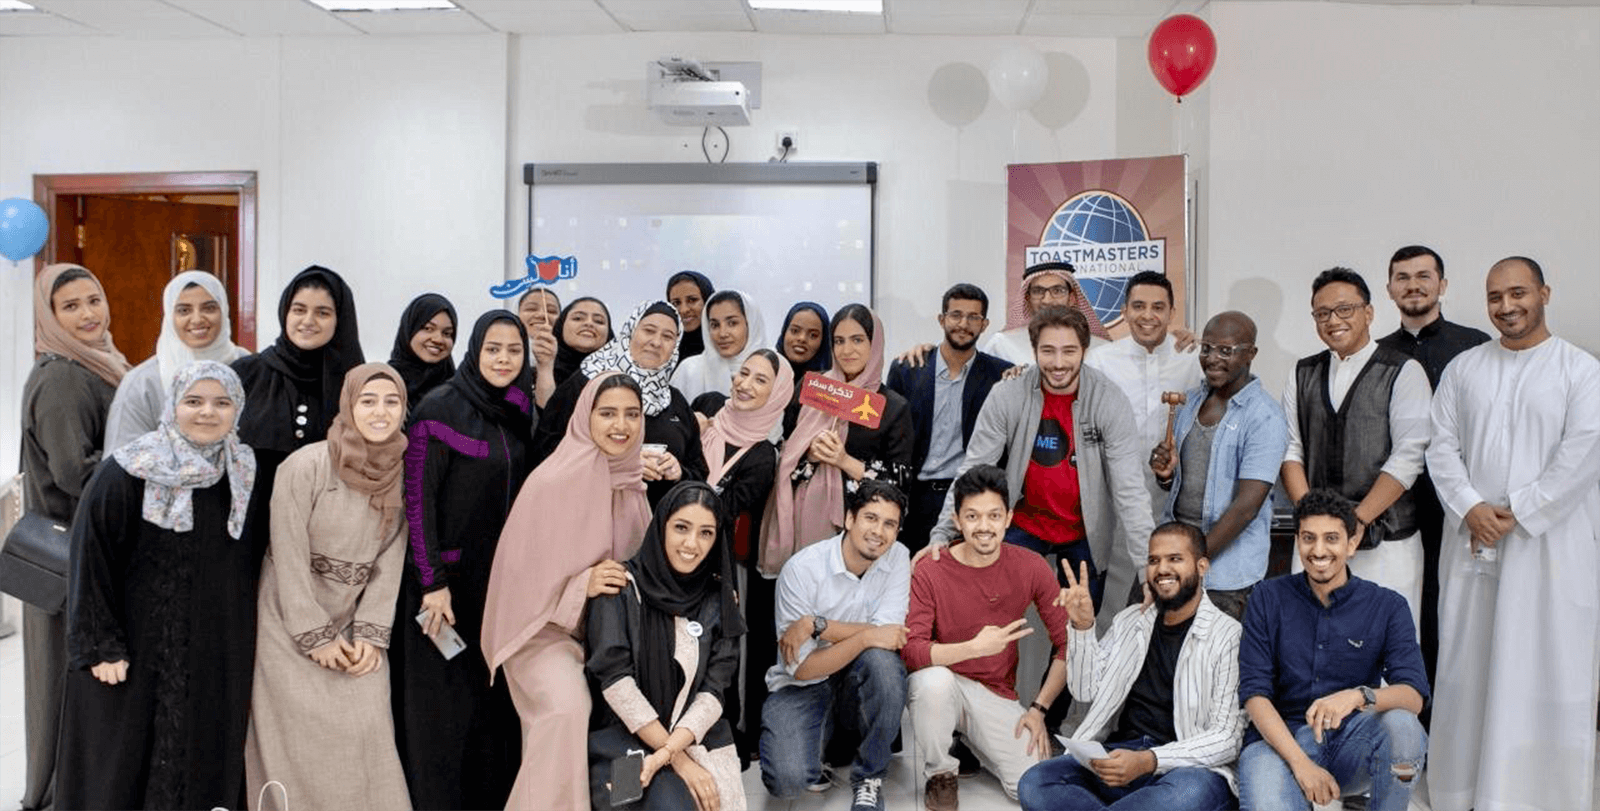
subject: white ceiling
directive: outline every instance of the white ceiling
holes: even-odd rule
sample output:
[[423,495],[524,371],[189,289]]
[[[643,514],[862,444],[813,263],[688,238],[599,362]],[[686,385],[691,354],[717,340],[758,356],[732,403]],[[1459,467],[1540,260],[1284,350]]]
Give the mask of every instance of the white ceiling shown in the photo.
[[[600,34],[647,31],[812,34],[1033,35],[1080,37],[1145,36],[1162,17],[1201,9],[1213,0],[884,0],[884,15],[832,14],[751,10],[744,0],[456,0],[459,10],[329,13],[305,0],[26,0],[40,10],[32,12],[0,12],[0,36],[111,36],[156,38],[183,37],[452,34],[501,32],[520,34]],[[1600,0],[1341,0],[1382,4],[1600,6]]]

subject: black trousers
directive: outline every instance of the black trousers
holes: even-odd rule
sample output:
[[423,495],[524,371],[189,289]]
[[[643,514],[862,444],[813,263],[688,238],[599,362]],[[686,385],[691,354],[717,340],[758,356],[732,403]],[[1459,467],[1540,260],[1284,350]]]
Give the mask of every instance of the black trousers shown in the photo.
[[918,479],[910,482],[908,496],[909,508],[902,521],[898,539],[914,554],[927,545],[931,531],[937,524],[947,495],[953,480],[949,479],[925,480]]

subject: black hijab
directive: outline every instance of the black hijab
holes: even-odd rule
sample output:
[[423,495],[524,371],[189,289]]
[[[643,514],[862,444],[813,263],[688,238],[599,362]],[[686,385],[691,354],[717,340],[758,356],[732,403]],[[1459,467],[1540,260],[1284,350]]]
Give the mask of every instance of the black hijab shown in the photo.
[[658,504],[639,550],[626,564],[641,595],[641,633],[634,652],[636,672],[641,690],[662,719],[669,719],[685,676],[674,660],[675,644],[674,617],[682,616],[691,619],[698,617],[706,600],[720,599],[721,636],[732,639],[746,632],[739,614],[728,528],[719,519],[716,542],[693,573],[679,574],[670,566],[664,546],[666,526],[675,512],[691,503],[703,505],[715,516],[721,516],[719,499],[709,484],[684,480],[671,488]]
[[407,392],[407,402],[415,406],[427,392],[449,380],[455,374],[455,364],[451,356],[433,364],[423,361],[411,347],[411,340],[433,317],[442,312],[450,318],[452,330],[459,330],[459,321],[453,305],[442,295],[428,292],[412,300],[403,313],[388,364],[403,378]]
[[557,342],[558,348],[553,364],[554,381],[558,385],[579,369],[582,360],[592,353],[579,350],[568,345],[564,339],[564,327],[569,314],[577,304],[585,302],[595,302],[606,314],[608,331],[601,346],[614,339],[611,315],[604,302],[597,298],[586,296],[574,300],[562,309],[553,325],[554,336]]
[[[511,431],[525,444],[531,444],[533,426],[531,397],[533,378],[526,328],[515,313],[497,308],[483,314],[474,325],[464,359],[447,385],[467,400],[489,420]],[[486,333],[491,326],[501,322],[513,325],[521,338],[524,350],[522,369],[506,388],[495,387],[483,377],[479,364]]]
[[[802,301],[793,305],[786,315],[778,332],[775,349],[790,362],[796,383],[796,396],[798,396],[798,383],[807,372],[826,373],[832,366],[830,316],[823,306],[815,302]],[[796,315],[805,310],[809,310],[818,316],[821,323],[822,338],[819,348],[809,361],[803,364],[798,364],[789,359],[785,351],[786,333]]]
[[[345,374],[364,361],[352,291],[339,274],[325,267],[313,264],[297,274],[281,293],[278,311],[280,333],[275,342],[259,354],[258,362],[272,373],[261,376],[247,391],[250,408],[240,427],[241,440],[253,447],[289,451],[324,438],[328,424],[339,411],[339,401]],[[312,350],[303,350],[288,339],[287,318],[295,293],[306,287],[324,287],[329,291],[335,306],[336,322],[334,335],[325,346]],[[316,399],[321,403],[321,424],[308,426],[303,437],[293,437],[294,425],[289,418],[295,411],[295,403],[301,396]]]
[[670,289],[683,281],[689,281],[695,284],[701,293],[702,303],[702,313],[701,326],[692,331],[685,330],[681,333],[679,347],[679,361],[704,353],[704,307],[716,290],[710,279],[697,271],[684,270],[671,275],[666,286],[667,294],[662,298],[670,300]]

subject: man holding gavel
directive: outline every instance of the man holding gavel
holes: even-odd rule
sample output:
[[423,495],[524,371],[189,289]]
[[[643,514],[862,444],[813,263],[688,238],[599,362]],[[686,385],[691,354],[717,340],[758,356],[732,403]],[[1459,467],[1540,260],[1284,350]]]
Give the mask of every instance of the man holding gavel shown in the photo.
[[1174,419],[1169,416],[1169,436],[1151,452],[1150,467],[1160,485],[1169,491],[1162,521],[1182,521],[1204,530],[1210,566],[1205,583],[1208,598],[1227,614],[1241,621],[1251,589],[1265,576],[1270,547],[1271,491],[1288,444],[1288,427],[1282,408],[1250,371],[1255,354],[1256,326],[1246,314],[1230,310],[1213,317],[1205,326],[1199,346],[1204,383],[1172,399],[1181,403]]

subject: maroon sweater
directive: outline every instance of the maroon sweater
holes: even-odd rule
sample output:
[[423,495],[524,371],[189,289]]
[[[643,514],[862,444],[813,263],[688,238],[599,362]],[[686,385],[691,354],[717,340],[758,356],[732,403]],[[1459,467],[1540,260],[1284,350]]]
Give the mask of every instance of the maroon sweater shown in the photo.
[[[998,559],[988,567],[974,568],[959,562],[949,548],[935,561],[928,557],[916,565],[912,578],[909,610],[907,620],[908,640],[901,653],[909,671],[931,666],[931,645],[967,642],[988,625],[1003,626],[1023,617],[1030,602],[1036,605],[1054,643],[1057,659],[1065,659],[1067,614],[1054,604],[1060,587],[1047,562],[1038,553],[1010,544],[1002,544]],[[1000,696],[1016,701],[1017,642],[1012,642],[999,654],[967,660],[950,666],[952,671],[981,683]]]

